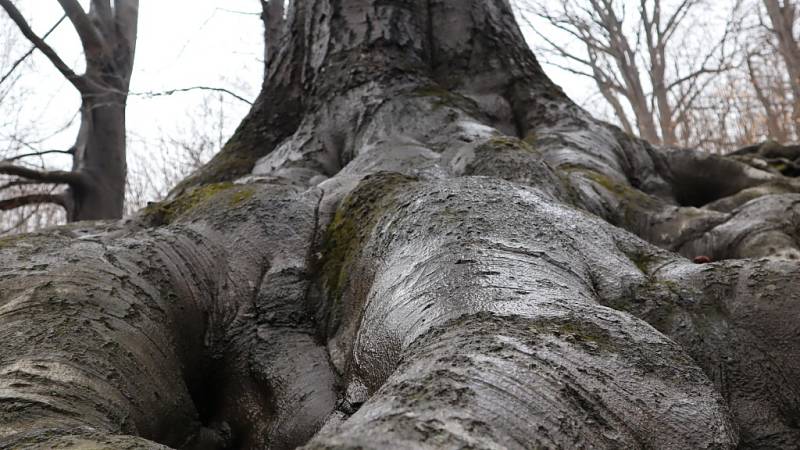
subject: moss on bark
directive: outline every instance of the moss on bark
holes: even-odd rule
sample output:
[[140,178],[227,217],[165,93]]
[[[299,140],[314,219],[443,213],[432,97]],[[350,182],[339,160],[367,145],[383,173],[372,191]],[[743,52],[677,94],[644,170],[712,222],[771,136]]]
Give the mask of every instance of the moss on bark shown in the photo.
[[413,95],[419,97],[427,97],[432,99],[432,105],[434,109],[446,107],[450,107],[469,112],[478,112],[480,109],[475,101],[465,96],[441,87],[437,85],[432,85],[414,90]]
[[489,139],[478,147],[477,151],[519,151],[538,154],[532,144],[524,140],[521,140],[517,138],[506,136],[497,136]]
[[[252,197],[255,192],[253,187],[242,185],[237,185],[230,182],[222,182],[202,186],[194,188],[180,195],[174,199],[148,205],[143,211],[142,214],[146,221],[155,225],[163,225],[173,223],[180,217],[205,205],[215,206],[219,200],[229,207],[235,207]],[[224,193],[225,197],[217,198]]]
[[331,308],[332,314],[329,321],[330,329],[335,329],[342,318],[338,312],[355,261],[363,246],[384,213],[396,203],[395,193],[405,185],[414,182],[415,178],[395,173],[381,172],[367,177],[343,200],[325,233],[322,246],[321,274],[323,284],[332,303]]

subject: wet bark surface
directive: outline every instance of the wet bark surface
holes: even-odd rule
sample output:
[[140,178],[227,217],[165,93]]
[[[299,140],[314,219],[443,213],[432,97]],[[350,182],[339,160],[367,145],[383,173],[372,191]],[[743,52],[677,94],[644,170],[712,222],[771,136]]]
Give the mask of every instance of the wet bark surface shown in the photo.
[[725,158],[651,146],[587,115],[546,78],[522,40],[507,1],[291,1],[262,96],[227,147],[209,165],[177,187],[169,199],[119,223],[88,223],[0,241],[0,340],[10,343],[0,348],[0,448],[297,448],[796,448],[800,407],[798,276],[797,182],[756,149]]

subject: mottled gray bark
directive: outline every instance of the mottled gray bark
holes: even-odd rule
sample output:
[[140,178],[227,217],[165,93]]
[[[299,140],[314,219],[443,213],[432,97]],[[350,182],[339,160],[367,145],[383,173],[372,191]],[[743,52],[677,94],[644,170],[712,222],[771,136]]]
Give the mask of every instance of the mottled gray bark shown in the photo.
[[138,448],[295,448],[701,448],[792,448],[799,439],[796,418],[800,409],[797,298],[797,183],[763,160],[766,151],[743,152],[731,158],[655,148],[585,114],[546,78],[521,38],[507,1],[307,1],[293,1],[288,10],[285,43],[271,63],[264,92],[229,144],[210,164],[181,184],[166,201],[118,224],[89,224],[0,240],[0,339],[11,344],[0,348],[0,448],[49,448],[64,444]]

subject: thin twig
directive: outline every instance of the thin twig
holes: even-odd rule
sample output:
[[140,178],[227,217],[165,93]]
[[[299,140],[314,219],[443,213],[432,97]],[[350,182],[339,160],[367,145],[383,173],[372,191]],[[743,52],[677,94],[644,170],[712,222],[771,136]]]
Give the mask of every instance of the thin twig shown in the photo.
[[156,97],[173,95],[174,94],[199,90],[208,91],[219,92],[227,94],[240,101],[252,106],[253,102],[227,89],[223,88],[203,86],[195,86],[193,87],[173,89],[159,92],[131,92],[127,95],[134,96],[139,96],[151,98]]

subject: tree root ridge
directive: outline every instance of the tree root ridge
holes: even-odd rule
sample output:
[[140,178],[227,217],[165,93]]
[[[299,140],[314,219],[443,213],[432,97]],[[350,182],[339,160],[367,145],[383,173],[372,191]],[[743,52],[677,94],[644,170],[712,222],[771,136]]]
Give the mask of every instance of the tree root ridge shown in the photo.
[[[710,157],[651,146],[587,115],[550,82],[523,43],[507,1],[293,1],[284,24],[284,46],[271,60],[266,89],[233,139],[214,161],[176,189],[168,199],[119,224],[75,224],[51,232],[0,239],[0,412],[0,446],[44,449],[65,445],[107,448],[212,448],[530,448],[727,448],[790,447],[798,441],[800,346],[795,292],[800,268],[799,185],[775,166],[795,153],[774,148]],[[711,182],[696,174],[698,164],[720,179]]]

